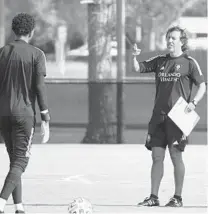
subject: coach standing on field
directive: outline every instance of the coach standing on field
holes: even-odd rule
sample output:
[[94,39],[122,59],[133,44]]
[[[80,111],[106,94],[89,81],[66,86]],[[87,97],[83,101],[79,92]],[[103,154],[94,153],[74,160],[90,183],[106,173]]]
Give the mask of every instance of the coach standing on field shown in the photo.
[[[167,116],[168,113],[181,95],[188,103],[186,110],[187,113],[195,109],[195,108],[204,95],[206,88],[203,75],[197,62],[195,59],[186,54],[188,39],[184,30],[177,26],[169,29],[166,34],[167,48],[170,54],[155,57],[143,62],[139,62],[136,56],[140,54],[140,49],[138,49],[136,45],[134,46],[133,61],[135,70],[142,73],[154,72],[156,80],[156,90],[155,101],[152,116],[149,124],[146,145],[147,149],[152,150],[152,160],[153,162],[151,172],[151,195],[142,202],[137,205],[142,206],[159,206],[158,193],[164,170],[163,165],[166,147],[168,146],[170,155],[174,168],[175,194],[166,205],[172,207],[179,207],[183,206],[182,199],[182,193],[185,171],[184,163],[182,157],[182,153],[184,150],[187,143],[187,139],[180,130]],[[195,84],[198,88],[198,89],[192,101],[191,99],[192,85]]]
[[0,194],[0,213],[3,213],[5,205],[12,192],[13,199],[16,209],[16,213],[24,213],[24,208],[22,204],[22,191],[21,176],[28,164],[35,125],[35,106],[36,98],[38,103],[41,114],[42,126],[43,131],[49,131],[49,116],[44,79],[46,75],[46,61],[44,53],[39,49],[29,44],[28,43],[34,34],[35,22],[34,18],[28,14],[22,13],[14,17],[12,23],[12,29],[16,36],[16,40],[0,49],[0,128],[10,159],[10,168],[4,183],[4,185]]

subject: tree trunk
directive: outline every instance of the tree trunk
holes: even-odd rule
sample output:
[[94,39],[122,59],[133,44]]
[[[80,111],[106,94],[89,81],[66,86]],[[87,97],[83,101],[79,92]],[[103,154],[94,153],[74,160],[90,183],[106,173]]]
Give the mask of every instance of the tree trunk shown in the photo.
[[[5,34],[4,25],[5,27],[4,20],[4,0],[0,0],[0,48],[4,46],[5,42]],[[3,140],[1,136],[1,132],[0,134],[0,143],[3,143]]]
[[0,0],[0,48],[4,46],[5,44],[5,18],[4,15],[5,17],[4,9],[5,11],[4,5],[5,7],[4,2],[4,0]]
[[88,67],[89,77],[89,86],[88,90],[89,98],[89,120],[85,136],[81,143],[97,143],[102,144],[109,143],[116,143],[115,103],[113,97],[115,94],[115,85],[112,81],[112,61],[110,52],[111,50],[112,17],[113,13],[113,9],[112,5],[103,3],[99,4],[88,4],[88,34],[89,56],[89,63]]

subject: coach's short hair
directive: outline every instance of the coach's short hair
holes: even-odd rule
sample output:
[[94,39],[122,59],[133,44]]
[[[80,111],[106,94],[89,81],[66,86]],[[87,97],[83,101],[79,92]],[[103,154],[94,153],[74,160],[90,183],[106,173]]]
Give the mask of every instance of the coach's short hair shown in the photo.
[[32,31],[35,27],[35,21],[33,17],[33,16],[30,15],[26,13],[20,13],[14,17],[12,21],[12,29],[14,33],[18,36],[23,36],[27,35],[32,32]]
[[174,31],[179,31],[181,35],[180,38],[180,39],[183,44],[181,48],[183,52],[187,51],[188,49],[188,37],[186,31],[185,33],[185,29],[182,29],[182,28],[178,26],[174,26],[174,27],[169,28],[166,34],[166,39],[170,33]]

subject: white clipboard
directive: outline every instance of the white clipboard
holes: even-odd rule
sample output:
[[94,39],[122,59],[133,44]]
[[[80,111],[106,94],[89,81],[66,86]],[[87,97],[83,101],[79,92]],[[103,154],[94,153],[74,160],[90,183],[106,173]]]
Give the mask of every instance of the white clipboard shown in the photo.
[[189,136],[189,135],[200,119],[199,115],[194,110],[188,113],[185,113],[185,108],[186,108],[188,104],[184,98],[182,97],[180,97],[172,108],[168,114],[169,118],[178,126],[185,136]]

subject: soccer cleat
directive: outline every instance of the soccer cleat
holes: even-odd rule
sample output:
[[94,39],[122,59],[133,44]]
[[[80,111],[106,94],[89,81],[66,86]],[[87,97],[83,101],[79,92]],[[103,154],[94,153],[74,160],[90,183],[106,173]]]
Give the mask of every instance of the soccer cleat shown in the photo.
[[15,214],[21,213],[25,213],[26,212],[21,210],[17,210],[16,209]]
[[159,206],[160,204],[158,199],[152,197],[149,197],[145,198],[146,199],[142,202],[138,203],[137,207],[138,206],[146,206],[150,207],[155,206]]
[[182,199],[180,200],[181,199],[177,199],[173,197],[172,197],[169,202],[164,206],[169,207],[182,207],[183,205]]

